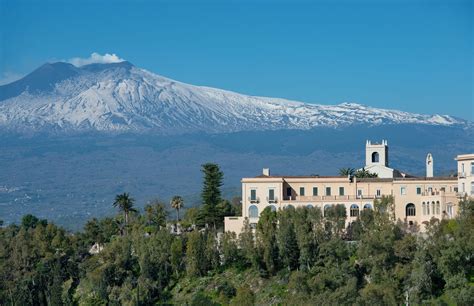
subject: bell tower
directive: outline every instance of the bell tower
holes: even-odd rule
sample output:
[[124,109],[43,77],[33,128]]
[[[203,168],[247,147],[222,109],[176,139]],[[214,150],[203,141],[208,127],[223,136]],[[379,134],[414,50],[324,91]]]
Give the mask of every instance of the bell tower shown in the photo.
[[388,151],[388,144],[387,140],[382,140],[381,144],[375,143],[371,143],[371,141],[367,139],[366,144],[366,167],[374,165],[379,165],[387,167],[389,166]]
[[434,161],[431,153],[428,153],[426,159],[426,177],[433,177],[434,173],[433,169],[433,163]]

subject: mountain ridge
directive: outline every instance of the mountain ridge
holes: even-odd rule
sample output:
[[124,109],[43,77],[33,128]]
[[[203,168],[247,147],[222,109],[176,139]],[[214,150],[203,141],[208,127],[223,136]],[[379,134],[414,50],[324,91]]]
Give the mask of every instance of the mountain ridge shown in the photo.
[[161,134],[178,134],[198,132],[221,133],[242,131],[263,130],[298,129],[304,130],[320,127],[344,127],[354,125],[369,125],[376,126],[390,124],[411,123],[433,125],[472,127],[472,122],[447,115],[426,115],[393,110],[375,108],[352,102],[330,105],[313,104],[277,98],[252,96],[210,87],[192,85],[170,79],[137,67],[126,61],[117,63],[101,64],[90,64],[78,67],[68,63],[61,62],[45,64],[20,80],[0,87],[0,129],[5,131],[108,132],[146,132],[151,131]]

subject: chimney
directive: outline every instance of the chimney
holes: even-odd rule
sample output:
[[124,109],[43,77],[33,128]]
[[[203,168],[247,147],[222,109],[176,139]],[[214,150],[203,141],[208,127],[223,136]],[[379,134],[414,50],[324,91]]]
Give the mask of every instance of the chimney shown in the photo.
[[262,174],[265,176],[270,176],[270,169],[268,168],[263,168]]

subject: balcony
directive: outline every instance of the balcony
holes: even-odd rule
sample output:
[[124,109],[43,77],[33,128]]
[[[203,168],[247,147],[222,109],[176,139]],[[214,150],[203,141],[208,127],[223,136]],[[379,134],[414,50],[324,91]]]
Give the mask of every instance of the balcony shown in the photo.
[[329,201],[335,201],[342,200],[340,201],[359,200],[370,199],[381,198],[381,196],[371,195],[331,195],[327,196],[286,196],[282,199],[285,201],[306,202]]
[[277,197],[269,198],[271,197],[266,197],[267,202],[270,203],[276,203],[278,202],[278,198]]
[[248,201],[251,203],[259,203],[260,201],[259,197],[251,198],[253,197],[248,197]]
[[464,172],[458,172],[458,178],[465,178],[466,177],[466,173]]

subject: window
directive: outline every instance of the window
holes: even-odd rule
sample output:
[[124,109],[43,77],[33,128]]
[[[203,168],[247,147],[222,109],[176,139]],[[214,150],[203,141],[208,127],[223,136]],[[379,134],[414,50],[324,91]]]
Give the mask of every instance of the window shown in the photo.
[[372,155],[372,163],[378,163],[379,161],[379,153],[377,152],[373,152]]
[[363,208],[366,209],[372,209],[372,205],[370,204],[365,204]]
[[291,197],[292,195],[292,191],[291,187],[287,187],[286,189],[286,193],[287,197]]
[[448,203],[447,206],[447,213],[449,217],[452,217],[453,215],[453,207],[451,203]]
[[275,205],[270,205],[271,211],[276,211],[277,210]]
[[426,215],[427,213],[426,207],[426,203],[424,202],[423,201],[422,206],[423,215]]
[[257,199],[256,193],[256,189],[253,189],[251,190],[250,201],[256,201]]
[[376,195],[377,197],[381,197],[381,190],[379,189],[376,190]]
[[257,206],[253,205],[252,204],[249,208],[249,217],[252,218],[258,218],[259,214],[258,216],[258,210]]
[[344,195],[344,187],[339,187],[339,195],[342,196]]
[[432,214],[435,214],[435,203],[433,200],[431,210]]
[[274,201],[275,197],[275,190],[273,189],[269,189],[268,198],[269,201]]
[[471,182],[471,195],[474,195],[474,182]]
[[415,206],[413,203],[410,203],[406,205],[406,214],[407,218],[409,216],[414,216],[416,215],[416,211]]
[[331,208],[333,206],[329,204],[326,204],[324,207],[324,216],[326,216],[327,210]]
[[474,162],[472,163],[471,164],[471,176],[474,176]]
[[357,191],[357,195],[359,198],[362,197],[363,192],[362,189],[358,189]]
[[313,196],[318,196],[318,188],[317,187],[313,187]]
[[305,188],[304,187],[300,187],[300,196],[304,196],[305,194]]
[[421,187],[417,187],[416,190],[416,194],[419,195],[421,194]]
[[462,183],[462,185],[461,192],[464,193],[465,191],[465,183]]
[[400,192],[401,195],[406,195],[406,187],[401,187]]
[[355,204],[352,204],[350,208],[350,215],[351,217],[355,217],[359,216],[359,206]]
[[426,204],[426,214],[429,215],[430,215],[430,206],[428,201]]
[[314,207],[313,206],[312,204],[308,204],[306,207],[310,209]]
[[296,208],[292,205],[290,204],[286,206],[285,205],[285,209],[294,209]]
[[326,187],[326,196],[330,196],[331,194],[331,187]]
[[438,214],[439,216],[440,212],[440,203],[438,200],[436,203],[436,214]]

